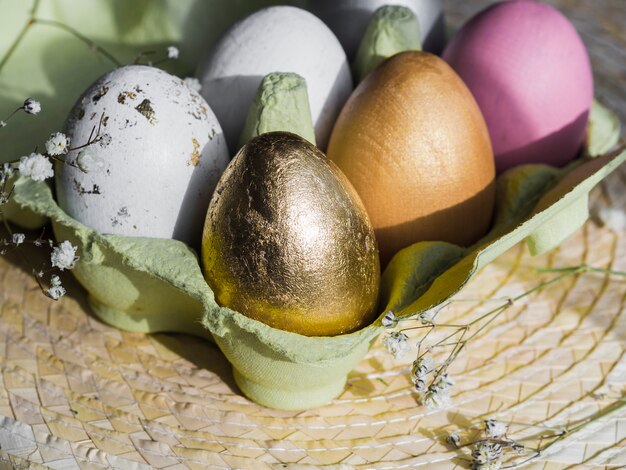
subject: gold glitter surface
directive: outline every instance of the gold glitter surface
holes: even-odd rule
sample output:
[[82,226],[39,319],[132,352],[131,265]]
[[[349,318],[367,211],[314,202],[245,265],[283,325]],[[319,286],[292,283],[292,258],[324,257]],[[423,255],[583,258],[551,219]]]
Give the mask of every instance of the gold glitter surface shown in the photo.
[[220,180],[210,205],[203,234],[202,253],[205,276],[219,303],[276,328],[311,336],[334,335],[354,331],[373,320],[377,303],[380,275],[377,246],[369,219],[355,191],[340,170],[314,146],[298,136],[283,132],[275,132],[262,135],[250,141],[235,157]]

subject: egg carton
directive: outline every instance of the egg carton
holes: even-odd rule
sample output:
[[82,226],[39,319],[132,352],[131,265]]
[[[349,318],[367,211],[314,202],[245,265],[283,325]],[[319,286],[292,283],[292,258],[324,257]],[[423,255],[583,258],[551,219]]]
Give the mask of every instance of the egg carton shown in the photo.
[[[197,255],[192,248],[176,240],[118,236],[99,233],[68,216],[57,204],[49,185],[24,178],[16,180],[13,199],[7,210],[8,218],[31,229],[50,219],[57,240],[68,240],[79,249],[80,258],[72,272],[88,293],[89,304],[94,314],[105,322],[125,330],[148,333],[163,332],[183,332],[214,340],[233,367],[234,378],[244,394],[260,404],[279,409],[305,409],[323,405],[341,393],[349,373],[364,357],[373,341],[385,330],[380,319],[391,309],[399,319],[413,318],[444,303],[463,288],[479,269],[516,244],[526,240],[532,254],[543,253],[557,246],[588,219],[588,199],[591,189],[626,160],[626,151],[609,153],[619,140],[619,122],[613,113],[598,103],[594,103],[590,117],[587,142],[579,158],[565,168],[556,168],[546,165],[525,165],[510,170],[497,177],[497,206],[493,225],[489,233],[473,246],[466,248],[442,242],[420,242],[398,252],[382,274],[379,317],[371,324],[353,333],[329,337],[309,337],[276,329],[216,303],[213,293],[204,279]],[[272,130],[293,130],[313,140],[310,120],[277,112],[288,103],[302,102],[306,87],[299,81],[299,86],[287,86],[269,102],[263,102],[263,84],[253,108],[255,117],[246,124],[246,138]],[[403,49],[407,41],[394,39],[383,46],[365,48],[369,53],[390,55]],[[265,86],[279,87],[274,75],[264,80]]]

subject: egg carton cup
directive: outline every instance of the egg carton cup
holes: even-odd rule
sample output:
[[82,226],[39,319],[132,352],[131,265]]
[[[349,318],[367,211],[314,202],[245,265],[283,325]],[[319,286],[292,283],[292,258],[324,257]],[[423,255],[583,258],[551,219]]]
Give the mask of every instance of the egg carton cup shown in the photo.
[[176,240],[127,237],[100,233],[71,218],[58,206],[48,185],[22,177],[16,181],[9,217],[13,222],[35,228],[34,222],[50,220],[57,240],[68,240],[77,247],[80,258],[72,272],[86,290],[93,313],[104,322],[125,330],[148,333],[165,332],[182,332],[213,339],[233,366],[234,378],[244,394],[260,404],[279,409],[305,409],[319,406],[334,398],[342,391],[349,373],[364,356],[372,343],[383,330],[380,319],[385,312],[392,309],[399,318],[410,318],[444,303],[464,286],[480,268],[517,243],[527,239],[531,253],[538,254],[554,248],[581,226],[588,217],[588,197],[591,189],[626,159],[626,151],[605,153],[619,141],[619,122],[609,110],[595,102],[592,110],[586,147],[582,156],[564,169],[543,165],[526,165],[506,171],[497,180],[497,209],[492,230],[473,247],[465,248],[442,242],[421,242],[399,251],[382,275],[380,317],[370,325],[354,333],[330,337],[309,337],[276,329],[217,304],[211,290],[203,277],[196,252],[183,243]]

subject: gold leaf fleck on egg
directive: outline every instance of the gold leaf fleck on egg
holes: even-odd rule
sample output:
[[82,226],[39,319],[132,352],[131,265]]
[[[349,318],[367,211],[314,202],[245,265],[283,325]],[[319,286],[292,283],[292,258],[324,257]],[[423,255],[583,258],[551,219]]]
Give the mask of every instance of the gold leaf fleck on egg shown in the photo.
[[124,91],[119,94],[117,99],[118,103],[123,104],[125,104],[125,102],[127,98],[132,100],[136,99],[137,94],[131,91]]
[[192,153],[191,156],[189,163],[194,166],[198,166],[199,164],[200,154],[198,148],[199,150],[200,145],[197,139],[196,138],[192,138],[192,144],[194,148]]
[[147,119],[149,123],[153,125],[158,122],[156,118],[155,112],[153,108],[149,99],[144,99],[139,105],[134,108]]

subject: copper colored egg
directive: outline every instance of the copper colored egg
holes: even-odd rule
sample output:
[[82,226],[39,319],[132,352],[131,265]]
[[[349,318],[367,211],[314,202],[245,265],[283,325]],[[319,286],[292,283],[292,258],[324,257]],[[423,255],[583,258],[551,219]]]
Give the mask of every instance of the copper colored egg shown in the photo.
[[472,95],[458,76],[443,60],[429,53],[412,51],[399,54],[384,62],[359,85],[343,108],[332,134],[327,156],[344,172],[360,196],[372,221],[379,245],[383,267],[398,250],[420,241],[445,241],[464,246],[470,245],[484,235],[490,226],[495,196],[495,177],[494,158],[485,121]]
[[209,206],[203,235],[202,254],[205,277],[220,304],[276,328],[311,336],[330,336],[354,331],[373,321],[378,297],[380,268],[374,232],[364,208],[356,192],[342,173],[322,152],[301,137],[285,132],[273,132],[256,137],[243,147],[231,162],[219,182]]

